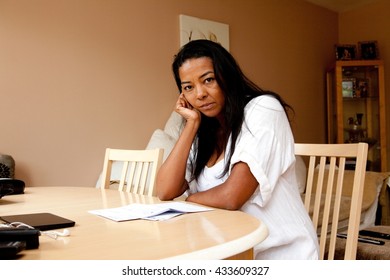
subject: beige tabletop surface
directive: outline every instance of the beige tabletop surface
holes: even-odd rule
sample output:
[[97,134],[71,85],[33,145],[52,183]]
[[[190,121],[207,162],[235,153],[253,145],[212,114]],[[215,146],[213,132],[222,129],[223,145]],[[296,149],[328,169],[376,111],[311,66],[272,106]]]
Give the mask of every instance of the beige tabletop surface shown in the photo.
[[45,260],[85,260],[176,259],[225,259],[247,251],[252,252],[253,247],[264,240],[268,233],[266,226],[260,220],[240,211],[230,211],[218,209],[205,212],[184,214],[165,221],[136,220],[117,222],[89,213],[89,210],[118,207],[134,203],[162,203],[158,199],[109,189],[98,189],[91,187],[27,187],[24,194],[3,196],[0,200],[0,216],[45,212],[61,216],[76,221],[75,226],[70,228],[70,236],[54,239],[44,235],[39,236],[40,244],[38,249],[24,250],[21,259]]

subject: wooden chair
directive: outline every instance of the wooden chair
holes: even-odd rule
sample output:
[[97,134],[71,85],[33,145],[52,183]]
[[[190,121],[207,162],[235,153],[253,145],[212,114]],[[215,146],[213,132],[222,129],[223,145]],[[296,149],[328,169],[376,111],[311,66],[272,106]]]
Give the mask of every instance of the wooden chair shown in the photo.
[[297,143],[295,146],[295,154],[307,159],[308,163],[307,182],[305,192],[304,204],[312,219],[315,228],[319,234],[320,254],[320,259],[334,259],[338,227],[340,206],[343,184],[343,177],[347,160],[352,160],[354,167],[354,172],[353,187],[350,206],[346,242],[344,254],[344,259],[356,259],[356,255],[364,185],[368,147],[368,143],[338,144],[307,144]]
[[163,149],[143,150],[131,150],[113,149],[107,148],[106,150],[103,168],[101,184],[100,188],[109,188],[111,181],[111,175],[112,163],[115,161],[123,162],[123,165],[119,182],[118,190],[123,191],[125,187],[125,191],[150,196],[155,196],[155,180],[157,172],[161,165],[163,160]]

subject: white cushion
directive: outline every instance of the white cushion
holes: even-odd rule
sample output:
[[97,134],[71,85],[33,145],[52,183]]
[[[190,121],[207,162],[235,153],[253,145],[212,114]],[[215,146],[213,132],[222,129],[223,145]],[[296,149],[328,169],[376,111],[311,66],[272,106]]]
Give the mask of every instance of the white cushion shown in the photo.
[[158,130],[155,130],[150,139],[148,144],[147,145],[146,149],[153,149],[160,148],[164,149],[164,153],[163,160],[164,161],[170,153],[174,146],[176,141],[175,139],[160,129],[156,129]]
[[184,119],[182,116],[174,111],[173,111],[170,116],[166,123],[164,128],[164,132],[168,134],[168,135],[172,137],[176,140],[179,138],[182,127],[183,127]]
[[296,175],[299,191],[301,194],[305,192],[306,184],[307,168],[301,156],[296,156],[296,162],[295,167]]

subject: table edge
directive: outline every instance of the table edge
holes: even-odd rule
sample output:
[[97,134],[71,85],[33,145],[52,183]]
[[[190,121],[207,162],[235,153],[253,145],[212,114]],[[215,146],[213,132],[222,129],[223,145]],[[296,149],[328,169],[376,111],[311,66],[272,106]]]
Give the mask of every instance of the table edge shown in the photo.
[[252,248],[262,241],[268,237],[268,228],[264,223],[260,221],[260,226],[254,231],[238,239],[234,240],[214,246],[210,248],[204,249],[167,258],[163,260],[198,260],[200,259],[205,260],[209,260],[226,259],[227,258],[243,252]]

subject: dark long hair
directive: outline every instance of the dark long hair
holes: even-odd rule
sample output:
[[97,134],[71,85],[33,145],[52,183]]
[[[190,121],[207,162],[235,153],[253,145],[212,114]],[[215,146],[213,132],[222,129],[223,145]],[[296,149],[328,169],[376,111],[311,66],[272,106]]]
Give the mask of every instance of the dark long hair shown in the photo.
[[[241,129],[244,119],[244,109],[248,102],[254,98],[265,94],[273,96],[280,102],[289,117],[288,111],[294,111],[279,95],[271,91],[263,90],[245,76],[233,56],[223,47],[218,43],[208,40],[194,40],[183,46],[174,58],[172,68],[176,83],[181,93],[181,82],[179,74],[179,69],[185,61],[195,58],[207,57],[212,60],[216,80],[225,96],[225,105],[223,114],[228,127],[225,128],[225,138],[223,142],[226,144],[229,136],[231,133],[231,143],[230,150],[225,152],[229,154],[228,155],[224,170],[221,176],[225,175],[228,171],[231,157],[235,149],[236,141]],[[214,118],[210,118],[202,115],[201,123],[197,133],[197,138],[195,142],[195,156],[192,165],[192,169],[193,179],[198,178],[211,156],[216,149],[219,155],[225,147],[218,147],[218,130],[220,126],[219,122]]]

